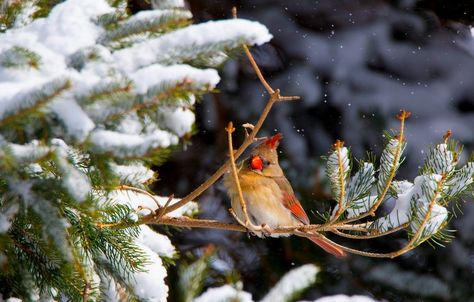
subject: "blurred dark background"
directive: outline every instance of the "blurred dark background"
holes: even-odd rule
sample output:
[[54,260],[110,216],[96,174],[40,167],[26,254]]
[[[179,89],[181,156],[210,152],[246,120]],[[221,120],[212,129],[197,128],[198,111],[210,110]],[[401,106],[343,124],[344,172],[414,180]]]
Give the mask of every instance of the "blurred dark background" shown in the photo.
[[[336,139],[343,139],[357,158],[364,158],[367,150],[380,156],[383,145],[383,130],[397,129],[396,113],[402,108],[413,112],[407,123],[407,158],[397,178],[413,180],[429,146],[438,143],[447,129],[452,129],[454,137],[465,145],[463,162],[472,151],[474,142],[474,1],[417,1],[413,0],[385,1],[367,0],[267,1],[193,0],[188,2],[197,23],[209,20],[230,18],[231,6],[237,6],[240,17],[258,21],[266,25],[275,38],[269,43],[251,50],[272,85],[286,95],[301,95],[299,102],[278,104],[271,113],[261,134],[266,135],[278,131],[285,135],[281,147],[282,165],[307,213],[327,210],[331,205],[321,156],[326,154]],[[302,264],[313,263],[320,265],[323,271],[314,287],[302,296],[307,300],[336,293],[368,295],[380,300],[393,301],[474,301],[474,205],[471,200],[463,200],[457,213],[463,212],[449,224],[455,239],[444,248],[434,248],[426,243],[415,250],[393,260],[381,260],[352,256],[340,260],[326,254],[308,241],[298,238],[270,239],[264,240],[242,234],[210,230],[194,230],[174,233],[174,242],[182,252],[181,262],[190,262],[208,245],[218,248],[212,266],[215,273],[206,280],[206,286],[216,286],[240,278],[256,300],[263,296],[285,272]],[[176,152],[168,163],[158,168],[159,178],[155,188],[158,193],[184,195],[211,175],[226,158],[225,124],[232,119],[236,125],[256,121],[267,97],[245,58],[241,56],[231,59],[221,68],[220,93],[206,96],[197,107],[197,131],[186,150]],[[220,182],[199,198],[203,217],[232,221],[227,212],[229,201]],[[361,242],[345,241],[341,242],[363,249],[389,251],[402,247],[406,239],[404,232],[386,238]],[[243,137],[243,131],[238,130],[236,140]],[[169,282],[174,282],[177,277],[171,274]]]

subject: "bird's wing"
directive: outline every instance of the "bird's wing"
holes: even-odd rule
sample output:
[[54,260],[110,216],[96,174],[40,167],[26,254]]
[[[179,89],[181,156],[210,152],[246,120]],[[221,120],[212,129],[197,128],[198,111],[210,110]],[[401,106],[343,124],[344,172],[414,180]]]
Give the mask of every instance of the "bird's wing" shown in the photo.
[[288,180],[284,177],[273,177],[273,179],[279,187],[282,193],[282,202],[285,207],[290,210],[293,216],[299,220],[304,224],[309,224],[309,219],[306,213],[300,203],[295,196],[294,192]]

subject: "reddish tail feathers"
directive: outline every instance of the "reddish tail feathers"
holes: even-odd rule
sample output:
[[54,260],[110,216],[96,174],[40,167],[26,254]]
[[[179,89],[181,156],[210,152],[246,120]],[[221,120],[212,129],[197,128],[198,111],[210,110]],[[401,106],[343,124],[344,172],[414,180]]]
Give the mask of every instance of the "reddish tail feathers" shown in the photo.
[[329,253],[339,258],[343,258],[343,257],[347,256],[346,252],[340,248],[327,241],[323,238],[319,237],[308,237],[310,240],[319,246],[324,250]]

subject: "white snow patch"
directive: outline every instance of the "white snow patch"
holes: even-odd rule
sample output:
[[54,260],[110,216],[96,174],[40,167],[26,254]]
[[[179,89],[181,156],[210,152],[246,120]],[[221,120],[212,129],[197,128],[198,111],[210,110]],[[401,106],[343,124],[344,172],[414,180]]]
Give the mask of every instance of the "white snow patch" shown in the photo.
[[40,146],[39,142],[36,140],[32,140],[30,143],[22,145],[16,144],[9,144],[7,145],[16,161],[20,163],[24,163],[31,162],[35,161],[47,155],[50,149],[44,146]]
[[139,162],[138,162],[127,165],[122,165],[112,164],[111,166],[113,170],[119,177],[121,182],[131,181],[136,182],[142,184],[147,182],[154,178],[155,172]]
[[163,66],[158,64],[154,64],[140,69],[130,74],[130,76],[134,83],[136,91],[141,94],[145,94],[149,88],[162,83],[171,84],[175,85],[183,81],[190,81],[193,87],[198,88],[209,85],[211,89],[215,87],[220,80],[220,78],[216,70],[212,69],[199,69],[183,64],[179,64],[168,66]]
[[316,277],[320,270],[316,265],[308,264],[292,270],[285,274],[280,280],[260,302],[281,302],[288,301],[295,292],[298,292],[312,285],[316,281]]
[[78,142],[81,143],[86,139],[90,132],[94,129],[95,125],[93,122],[81,108],[73,99],[63,98],[58,98],[51,103],[50,107],[62,122],[65,127],[68,134]]
[[374,222],[374,227],[378,230],[382,232],[388,231],[388,230],[399,226],[410,221],[411,213],[411,201],[412,197],[415,193],[419,191],[420,179],[415,179],[415,185],[408,181],[394,182],[394,187],[397,192],[396,202],[394,207],[390,213],[386,216],[378,219]]
[[175,255],[176,251],[169,238],[152,230],[149,226],[141,225],[140,228],[140,234],[136,241],[141,244],[146,246],[159,255],[158,256],[171,258]]
[[231,301],[236,302],[253,302],[252,295],[249,293],[235,288],[230,285],[225,285],[220,287],[207,289],[204,293],[199,296],[200,297],[195,298],[193,302],[227,302]]
[[375,300],[370,297],[358,295],[350,296],[348,296],[340,294],[340,295],[329,296],[317,299],[313,302],[378,302],[378,300]]
[[168,286],[166,285],[164,280],[167,276],[167,272],[162,263],[161,258],[148,247],[140,243],[136,242],[140,249],[145,252],[150,262],[151,263],[144,268],[148,271],[134,273],[131,278],[130,285],[137,296],[141,299],[152,302],[166,302],[168,295]]
[[[447,219],[448,217],[448,212],[446,208],[437,204],[434,204],[429,218],[427,224],[424,226],[422,234],[423,237],[428,237],[438,232],[440,228]],[[416,232],[420,226],[420,219],[423,220],[427,213],[428,209],[428,204],[423,202],[417,201],[417,213],[418,219],[412,220],[411,226],[412,232]]]
[[68,192],[76,201],[81,202],[85,200],[88,196],[92,189],[91,185],[88,178],[85,174],[80,171],[65,158],[67,154],[65,149],[58,148],[58,156],[56,160],[59,169],[62,175],[62,185]]
[[93,148],[96,152],[102,152],[104,153],[109,152],[119,157],[127,157],[142,156],[151,149],[154,149],[160,147],[167,147],[178,142],[178,138],[174,135],[168,132],[156,129],[153,133],[145,135],[134,135],[106,130],[96,130],[91,133],[90,138]]
[[192,130],[192,126],[195,121],[195,116],[193,112],[189,109],[180,107],[180,108],[163,107],[159,109],[159,114],[160,118],[163,122],[164,126],[170,130],[178,136],[181,137]]
[[0,212],[0,233],[4,233],[7,232],[11,225],[11,222],[14,216],[15,216],[19,209],[19,205],[18,204],[14,204],[7,209],[6,209],[2,212]]

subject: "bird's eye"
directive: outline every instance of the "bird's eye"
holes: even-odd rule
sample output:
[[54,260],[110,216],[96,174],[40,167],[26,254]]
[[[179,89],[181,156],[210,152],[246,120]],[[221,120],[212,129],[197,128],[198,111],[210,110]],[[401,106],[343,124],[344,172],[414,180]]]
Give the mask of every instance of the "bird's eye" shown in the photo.
[[262,171],[264,166],[264,163],[261,157],[257,155],[250,157],[250,168],[254,170],[257,170]]
[[263,163],[264,167],[268,167],[270,165],[270,161],[266,160],[263,160]]

